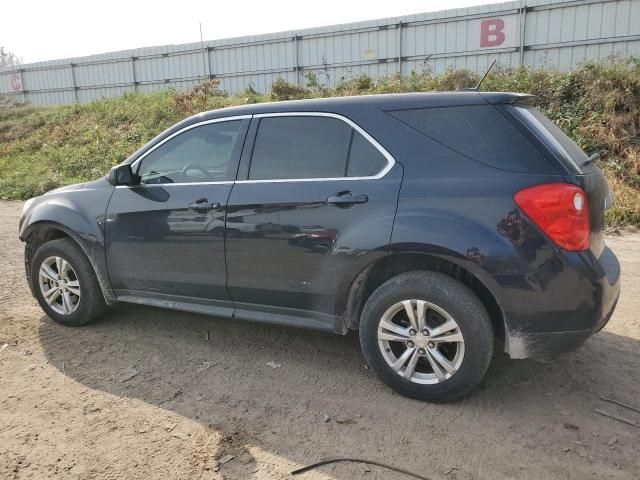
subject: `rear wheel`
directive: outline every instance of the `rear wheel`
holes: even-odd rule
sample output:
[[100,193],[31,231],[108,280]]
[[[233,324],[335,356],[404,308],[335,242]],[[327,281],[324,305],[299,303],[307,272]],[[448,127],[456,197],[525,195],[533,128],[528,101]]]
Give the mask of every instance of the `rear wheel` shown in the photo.
[[493,349],[493,337],[490,320],[485,308],[474,294],[466,287],[449,276],[433,272],[407,272],[391,279],[378,288],[367,301],[361,317],[360,338],[363,353],[368,363],[380,378],[398,393],[409,397],[436,402],[452,401],[463,397],[472,391],[482,379],[489,365]]
[[47,315],[58,323],[69,326],[81,326],[95,319],[105,311],[106,307],[102,293],[92,267],[90,263],[78,245],[69,238],[51,240],[39,247],[33,258],[31,268],[31,279],[35,295],[40,305]]

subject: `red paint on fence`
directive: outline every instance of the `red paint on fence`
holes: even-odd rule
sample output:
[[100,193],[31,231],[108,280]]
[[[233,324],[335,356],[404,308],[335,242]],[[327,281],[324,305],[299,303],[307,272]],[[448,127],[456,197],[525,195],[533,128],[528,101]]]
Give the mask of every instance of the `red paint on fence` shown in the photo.
[[481,23],[480,47],[482,48],[499,46],[503,44],[505,40],[505,35],[503,31],[505,24],[503,19],[495,19],[483,20]]

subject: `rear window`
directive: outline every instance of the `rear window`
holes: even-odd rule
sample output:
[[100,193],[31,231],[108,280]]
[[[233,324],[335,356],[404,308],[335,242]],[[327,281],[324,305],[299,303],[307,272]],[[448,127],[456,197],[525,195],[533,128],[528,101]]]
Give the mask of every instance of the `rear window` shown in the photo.
[[588,158],[587,154],[547,117],[540,111],[532,107],[518,106],[513,108],[525,121],[529,125],[536,129],[545,139],[563,158],[581,172],[583,162]]
[[487,105],[464,106],[429,108],[394,111],[388,113],[411,128],[458,153],[490,166],[504,170],[531,173],[555,173],[548,161],[536,147],[515,125],[493,106]]

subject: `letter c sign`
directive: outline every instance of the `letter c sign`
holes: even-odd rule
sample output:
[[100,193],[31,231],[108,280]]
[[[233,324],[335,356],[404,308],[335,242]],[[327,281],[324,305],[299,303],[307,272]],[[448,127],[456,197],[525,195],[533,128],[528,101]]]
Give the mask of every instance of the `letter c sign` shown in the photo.
[[503,31],[505,26],[504,20],[498,18],[498,19],[481,20],[480,37],[480,47],[483,48],[500,46],[505,42],[505,35]]

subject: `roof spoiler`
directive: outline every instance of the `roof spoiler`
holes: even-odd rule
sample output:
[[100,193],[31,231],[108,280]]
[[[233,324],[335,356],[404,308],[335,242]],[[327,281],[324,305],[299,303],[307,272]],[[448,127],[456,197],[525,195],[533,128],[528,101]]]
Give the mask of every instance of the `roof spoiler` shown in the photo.
[[531,94],[524,94],[518,93],[516,94],[512,94],[512,96],[504,101],[504,103],[514,104],[529,105],[533,105],[537,97]]

